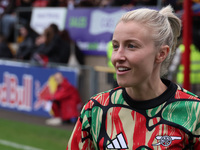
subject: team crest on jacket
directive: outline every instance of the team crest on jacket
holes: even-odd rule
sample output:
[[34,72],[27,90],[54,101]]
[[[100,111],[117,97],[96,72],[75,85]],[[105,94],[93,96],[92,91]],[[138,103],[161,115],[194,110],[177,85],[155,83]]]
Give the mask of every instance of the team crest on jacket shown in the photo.
[[151,145],[153,146],[157,146],[161,145],[166,147],[170,145],[171,144],[173,140],[181,140],[181,137],[175,136],[170,136],[167,135],[163,136],[156,136],[156,138],[158,141],[158,143],[154,144]]

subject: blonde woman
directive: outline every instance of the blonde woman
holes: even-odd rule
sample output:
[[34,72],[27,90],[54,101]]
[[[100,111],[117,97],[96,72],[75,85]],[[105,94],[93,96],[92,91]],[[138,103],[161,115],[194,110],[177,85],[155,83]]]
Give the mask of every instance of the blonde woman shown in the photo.
[[199,140],[200,132],[200,101],[199,97],[187,91],[163,77],[167,72],[168,66],[171,61],[175,50],[177,38],[180,34],[181,27],[181,23],[180,19],[176,17],[171,6],[167,6],[159,11],[145,8],[138,9],[128,12],[122,16],[117,25],[114,32],[112,42],[114,49],[112,55],[112,62],[116,70],[117,77],[117,81],[120,87],[98,94],[92,97],[84,107],[78,120],[68,144],[67,150],[94,150],[120,149],[139,150],[143,149],[148,150],[154,149],[159,150],[169,149],[171,150],[192,149],[200,149],[200,144]]

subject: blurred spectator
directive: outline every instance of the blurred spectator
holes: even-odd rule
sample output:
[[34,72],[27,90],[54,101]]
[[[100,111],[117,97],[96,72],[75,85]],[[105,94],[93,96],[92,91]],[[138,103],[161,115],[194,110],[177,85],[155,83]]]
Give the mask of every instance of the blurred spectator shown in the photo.
[[135,5],[135,0],[102,0],[101,2],[100,0],[99,6],[102,7],[120,7],[130,9]]
[[62,7],[67,7],[68,1],[70,0],[59,0],[59,6]]
[[100,6],[100,4],[102,0],[93,0],[94,5],[96,6]]
[[[191,89],[192,87],[191,91],[194,92],[199,93],[199,92],[198,88],[199,90],[200,80],[200,52],[198,48],[193,44],[191,44],[190,47],[190,79]],[[183,58],[181,55],[181,60],[180,64],[178,68],[177,79],[177,83],[181,85],[183,84],[184,80],[184,71]],[[182,56],[185,50],[185,47],[182,43],[179,47],[181,52],[181,54]]]
[[0,35],[0,58],[13,58],[13,55],[10,48],[8,47],[8,43],[7,43],[5,38],[1,33]]
[[20,27],[20,36],[21,36],[23,40],[19,45],[16,56],[17,59],[28,60],[30,60],[31,57],[34,49],[35,44],[35,40],[38,35],[29,25],[24,25]]
[[16,9],[16,4],[14,0],[10,0],[6,2],[7,4],[1,17],[1,31],[4,36],[7,40],[9,43],[10,41],[13,42],[14,40],[14,24],[15,24],[17,20],[15,11]]
[[54,78],[56,83],[57,83],[57,89],[53,95],[54,96],[52,96],[45,98],[53,102],[52,107],[54,118],[53,118],[46,120],[46,123],[49,125],[59,125],[62,123],[75,123],[79,115],[81,107],[82,107],[82,102],[78,92],[76,88],[70,84],[64,76],[59,72],[54,74]]
[[73,0],[35,0],[33,4],[33,7],[66,7],[70,4],[68,3],[72,3],[74,7],[75,3],[75,1]]
[[69,9],[74,9],[75,5],[76,5],[74,0],[68,0],[67,3],[68,10]]
[[32,5],[34,7],[46,7],[48,3],[48,0],[35,0]]
[[123,7],[129,5],[135,5],[135,0],[113,0],[111,5],[114,6],[118,7],[121,6]]
[[[22,12],[24,11],[19,12],[19,24],[28,24],[30,22],[31,16],[31,8],[30,11],[28,11]],[[23,7],[21,8],[25,7],[26,8],[34,6],[33,5],[34,0],[18,0],[19,2],[17,6],[18,7]]]
[[47,7],[59,7],[60,5],[60,1],[58,0],[48,0]]
[[[194,92],[198,93],[198,91],[195,91],[194,86],[196,84],[200,84],[200,73],[197,71],[200,70],[200,41],[199,43],[200,36],[200,32],[199,28],[200,24],[200,17],[198,16],[193,16],[192,21],[193,28],[192,35],[192,42],[193,42],[190,47],[190,69],[194,72],[190,72],[190,81],[192,85],[192,92]],[[177,47],[175,55],[173,59],[172,63],[169,68],[169,74],[168,78],[175,81],[180,84],[184,83],[183,82],[183,71],[182,73],[184,67],[181,63],[182,55],[184,51],[185,47],[184,48],[182,36],[180,36],[178,43],[179,46]],[[177,80],[176,78],[177,75]],[[198,72],[195,72],[196,71]]]
[[5,3],[7,3],[7,7],[5,9],[4,13],[2,14],[1,21],[1,30],[3,34],[8,41],[9,42],[14,42],[14,27],[16,22],[17,24],[17,19],[18,19],[20,24],[29,23],[30,21],[31,15],[31,11],[29,12],[20,12],[18,16],[16,16],[16,11],[17,7],[31,7],[32,5],[33,0],[20,0],[16,1],[14,0],[10,0]]
[[[65,44],[66,49],[63,49],[62,52],[61,57],[62,63],[63,61],[69,63],[67,64],[76,65],[78,65],[73,63],[75,62],[68,62],[71,61],[75,61],[77,60],[77,63],[83,65],[84,65],[85,60],[83,59],[85,59],[84,55],[76,43],[71,39],[68,31],[67,30],[63,30],[60,34]],[[77,59],[76,60],[72,60],[72,58],[73,56],[73,59]],[[69,50],[68,48],[69,45]]]
[[200,35],[200,27],[199,29],[200,25],[200,16],[194,16],[192,17],[193,21],[193,24],[192,22],[193,28],[193,33],[192,31],[193,35],[192,33],[193,37],[191,38],[193,38],[193,42],[194,44],[198,49],[199,51],[200,49],[200,41],[199,43]]
[[177,11],[184,9],[183,8],[183,0],[163,0],[163,5],[165,6],[170,4],[176,12]]
[[42,65],[44,64],[40,62],[43,60],[45,65],[48,62],[60,63],[61,62],[60,58],[60,54],[61,50],[63,47],[63,43],[61,38],[59,34],[59,30],[56,24],[51,24],[50,26],[45,29],[44,34],[37,38],[36,41],[36,46],[35,52],[32,57],[32,61],[34,61],[38,62]]
[[64,30],[60,32],[60,35],[63,42],[63,48],[61,50],[60,55],[60,59],[61,63],[67,63],[69,62],[70,54],[71,56],[71,51],[70,47],[71,41],[69,34],[67,30]]
[[95,5],[94,1],[92,0],[81,0],[77,6],[78,7],[94,7]]
[[4,12],[9,3],[9,0],[1,0],[0,3],[0,17]]
[[136,5],[139,6],[156,6],[157,4],[157,0],[134,0]]
[[[200,92],[200,57],[200,45],[199,41],[200,37],[200,31],[199,27],[200,23],[200,17],[198,16],[193,16],[192,21],[193,28],[192,35],[192,42],[190,46],[190,78],[191,90],[192,92],[196,92],[198,95]],[[184,78],[183,69],[184,71],[183,58],[182,56],[181,57],[181,63],[179,66],[177,76],[177,83],[179,84],[183,84]],[[178,47],[181,49],[181,56],[183,53],[185,49],[185,48],[183,44],[182,44]]]
[[110,7],[112,5],[112,1],[114,0],[102,0],[99,4],[100,7]]
[[67,7],[69,3],[69,2],[73,2],[73,5],[75,3],[74,0],[35,0],[33,4],[34,7]]

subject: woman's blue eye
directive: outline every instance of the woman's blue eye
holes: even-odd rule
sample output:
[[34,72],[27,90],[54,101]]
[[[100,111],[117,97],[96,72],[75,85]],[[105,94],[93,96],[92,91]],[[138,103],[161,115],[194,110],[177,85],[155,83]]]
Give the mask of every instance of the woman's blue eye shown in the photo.
[[132,44],[128,44],[128,48],[135,48],[136,46]]
[[118,47],[118,45],[113,45],[113,49],[117,49]]

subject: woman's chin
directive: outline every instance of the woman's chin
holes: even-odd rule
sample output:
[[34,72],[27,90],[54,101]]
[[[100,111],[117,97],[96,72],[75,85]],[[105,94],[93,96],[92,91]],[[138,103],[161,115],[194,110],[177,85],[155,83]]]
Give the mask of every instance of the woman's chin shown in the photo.
[[119,82],[118,80],[118,85],[121,87],[126,87],[131,86],[129,84],[124,82]]

